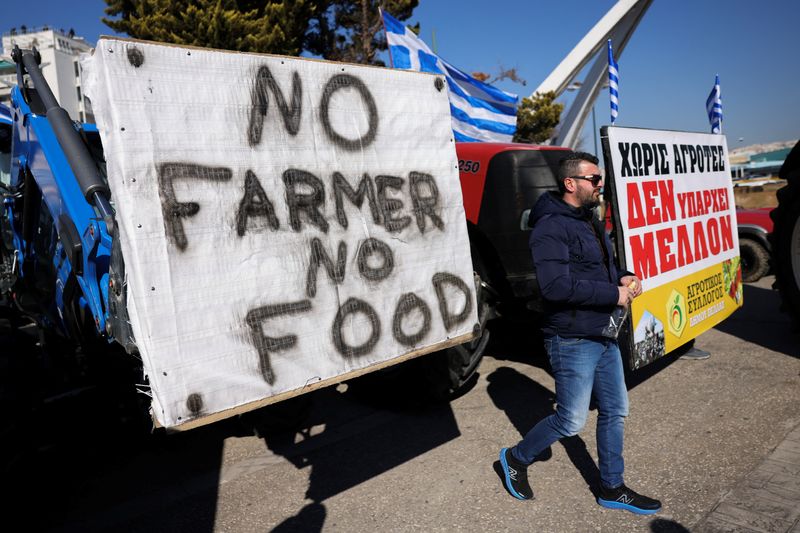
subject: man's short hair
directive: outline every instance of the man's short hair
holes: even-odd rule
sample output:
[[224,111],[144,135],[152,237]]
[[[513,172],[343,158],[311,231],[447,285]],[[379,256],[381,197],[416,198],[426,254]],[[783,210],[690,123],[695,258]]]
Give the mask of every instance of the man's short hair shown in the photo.
[[559,160],[559,174],[557,184],[560,192],[562,193],[566,192],[564,181],[565,178],[576,175],[580,172],[579,167],[582,162],[588,162],[596,165],[599,163],[599,159],[594,155],[584,152],[572,151]]

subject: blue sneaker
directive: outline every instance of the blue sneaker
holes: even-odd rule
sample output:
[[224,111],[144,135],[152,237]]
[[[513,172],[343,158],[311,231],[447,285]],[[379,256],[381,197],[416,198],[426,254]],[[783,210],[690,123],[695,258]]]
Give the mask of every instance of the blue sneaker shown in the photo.
[[528,500],[533,499],[534,495],[527,479],[527,466],[517,461],[513,456],[509,448],[502,448],[499,455],[500,461],[504,475],[504,481],[506,489],[516,498],[522,500]]
[[597,500],[598,504],[604,507],[612,509],[623,509],[638,514],[647,515],[657,513],[661,508],[661,502],[657,500],[641,495],[630,489],[623,484],[617,488],[609,489],[601,486],[600,490],[600,494]]

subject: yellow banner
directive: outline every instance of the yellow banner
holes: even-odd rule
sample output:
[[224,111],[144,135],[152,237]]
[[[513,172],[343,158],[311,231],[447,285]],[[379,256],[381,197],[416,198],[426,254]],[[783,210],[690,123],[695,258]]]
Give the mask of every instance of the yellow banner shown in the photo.
[[641,278],[644,293],[634,301],[627,327],[630,367],[639,368],[678,348],[719,323],[742,304],[739,248],[733,190],[725,135],[635,128],[603,127],[601,131],[609,192],[612,196],[614,231],[621,266]]
[[631,309],[631,320],[630,325],[632,337],[631,367],[635,369],[643,366],[683,345],[721,322],[743,304],[740,260],[738,256],[645,292],[634,300]]

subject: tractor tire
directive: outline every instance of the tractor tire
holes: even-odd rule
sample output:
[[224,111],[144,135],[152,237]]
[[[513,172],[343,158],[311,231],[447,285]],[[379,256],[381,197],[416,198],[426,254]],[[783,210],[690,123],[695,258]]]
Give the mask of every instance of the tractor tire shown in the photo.
[[752,239],[740,237],[739,243],[742,274],[742,280],[745,282],[756,282],[768,273],[769,269],[769,254],[765,247],[760,243]]
[[357,378],[348,383],[350,392],[362,400],[388,408],[400,408],[417,407],[449,401],[469,390],[489,339],[489,332],[486,326],[488,321],[495,316],[495,301],[496,294],[488,283],[483,263],[473,250],[473,260],[477,305],[478,323],[475,330],[479,329],[478,336],[469,342],[425,355],[395,366]]
[[778,206],[769,214],[774,223],[773,232],[770,236],[773,256],[772,264],[776,278],[774,288],[778,289],[782,300],[782,310],[790,314],[797,325],[800,326],[800,142],[798,142],[787,157],[778,175],[787,181],[787,185],[777,191]]
[[476,326],[477,336],[470,341],[423,357],[417,360],[422,377],[425,382],[428,395],[432,401],[448,401],[466,391],[477,369],[489,341],[490,333],[486,326],[489,320],[495,316],[494,292],[489,284],[488,271],[479,253],[475,249],[473,244],[472,255],[477,305],[478,322]]

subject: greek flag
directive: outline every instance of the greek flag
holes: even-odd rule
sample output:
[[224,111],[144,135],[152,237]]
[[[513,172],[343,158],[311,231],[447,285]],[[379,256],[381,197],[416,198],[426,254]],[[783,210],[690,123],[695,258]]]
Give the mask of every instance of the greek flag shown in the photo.
[[443,74],[448,85],[452,124],[455,140],[461,142],[511,142],[516,129],[516,109],[519,96],[499,90],[472,77],[451,65],[433,53],[425,43],[399,21],[383,11],[382,12],[392,66],[396,68]]
[[721,125],[723,117],[722,111],[721,92],[719,78],[718,74],[716,76],[714,86],[706,102],[706,107],[711,128],[711,133],[717,134],[721,133]]
[[613,56],[611,38],[608,41],[608,66],[609,88],[611,122],[614,126],[618,113],[619,107],[618,84],[619,80],[618,75],[618,66]]

